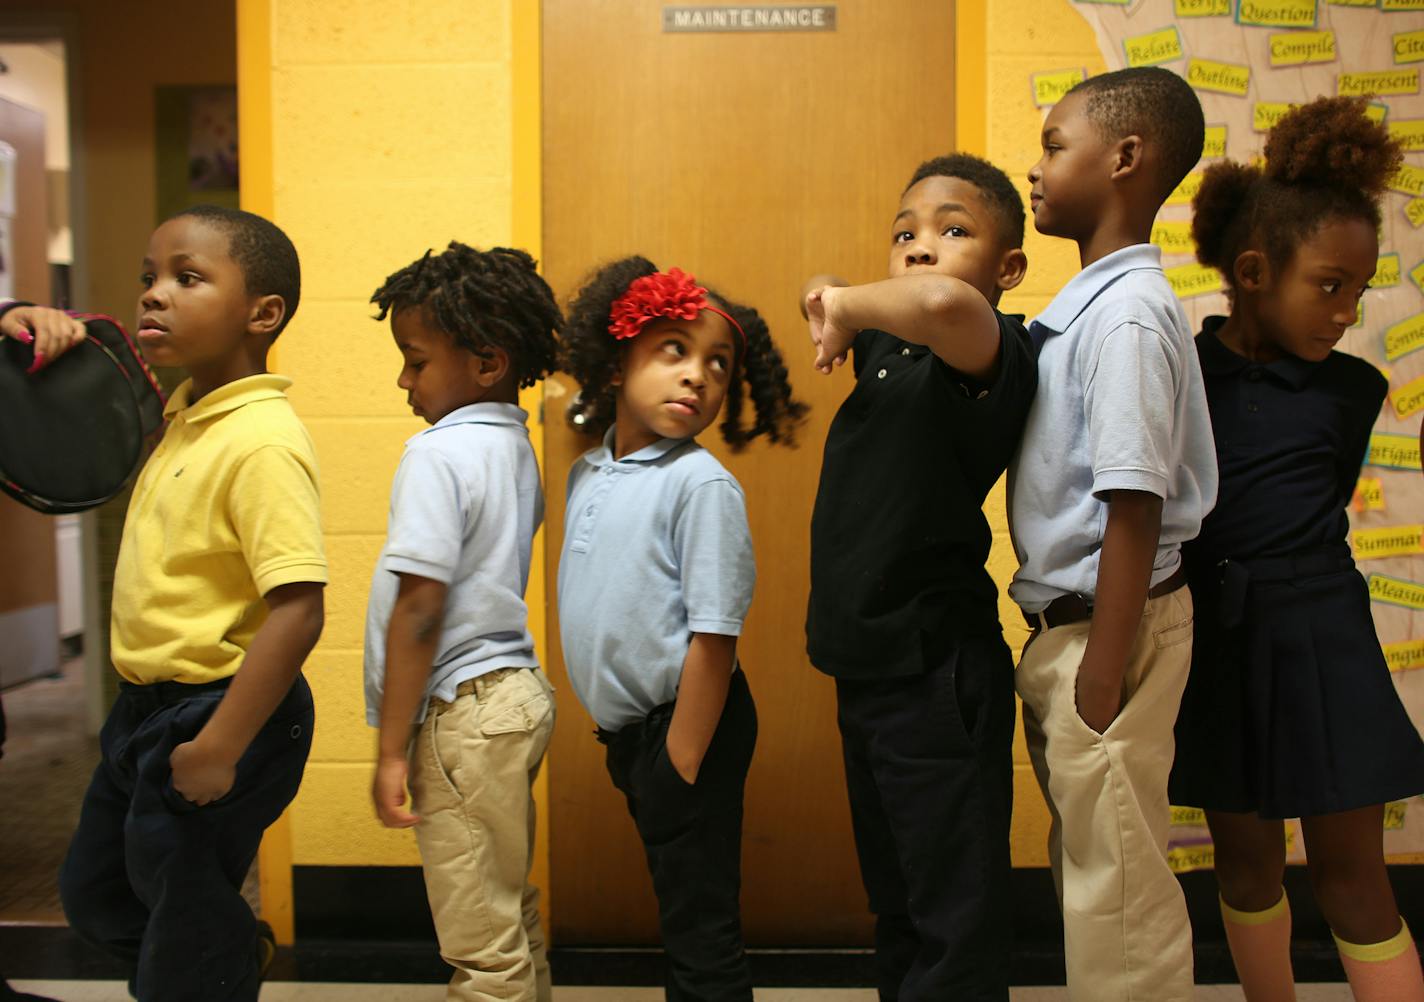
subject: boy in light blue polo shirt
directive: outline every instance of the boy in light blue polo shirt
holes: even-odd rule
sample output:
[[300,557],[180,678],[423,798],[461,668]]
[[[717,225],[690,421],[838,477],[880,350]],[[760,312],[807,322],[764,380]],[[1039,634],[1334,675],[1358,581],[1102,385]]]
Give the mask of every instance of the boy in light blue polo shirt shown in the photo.
[[1063,907],[1068,991],[1074,1002],[1185,1002],[1193,996],[1191,931],[1182,891],[1166,861],[1167,782],[1174,754],[1173,728],[1190,664],[1193,607],[1180,566],[1180,543],[1195,536],[1217,493],[1215,455],[1200,368],[1190,330],[1148,238],[1156,212],[1200,157],[1204,130],[1200,103],[1186,82],[1168,70],[1130,69],[1088,79],[1053,108],[1043,126],[1043,157],[1029,173],[1035,226],[1040,232],[1077,241],[1083,268],[1028,329],[1040,350],[1038,390],[1010,476],[1010,522],[1021,566],[1009,590],[1034,631],[1017,670],[1029,754],[1054,816],[1049,852]]
[[[542,518],[542,489],[517,390],[542,378],[552,367],[561,317],[550,291],[525,252],[498,248],[485,253],[453,242],[443,254],[427,256],[390,276],[372,299],[389,320],[404,361],[398,381],[415,413],[433,426],[408,441],[393,484],[387,539],[376,567],[368,610],[365,657],[367,720],[381,729],[372,795],[378,816],[387,827],[414,827],[442,955],[454,969],[447,999],[550,1002],[551,990],[536,891],[529,883],[534,818],[531,788],[553,731],[552,692],[537,664],[524,601],[534,534]],[[408,780],[412,810],[404,808]]]

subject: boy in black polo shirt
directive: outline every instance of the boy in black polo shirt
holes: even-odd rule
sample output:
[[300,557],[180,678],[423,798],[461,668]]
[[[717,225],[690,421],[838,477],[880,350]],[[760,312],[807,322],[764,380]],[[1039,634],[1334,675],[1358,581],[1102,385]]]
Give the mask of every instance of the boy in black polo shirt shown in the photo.
[[876,931],[878,986],[882,1001],[1007,1000],[1009,825],[1012,801],[1013,663],[998,622],[996,585],[984,568],[992,537],[981,507],[1016,447],[1036,386],[1036,366],[1024,326],[994,309],[1002,292],[1018,286],[1026,269],[1022,198],[1005,174],[979,158],[957,153],[922,164],[903,193],[891,230],[890,279],[854,287],[820,275],[808,282],[803,302],[821,371],[828,372],[853,350],[857,383],[830,425],[812,522],[811,591],[807,622],[808,653],[815,667],[836,679],[838,712],[856,844]]

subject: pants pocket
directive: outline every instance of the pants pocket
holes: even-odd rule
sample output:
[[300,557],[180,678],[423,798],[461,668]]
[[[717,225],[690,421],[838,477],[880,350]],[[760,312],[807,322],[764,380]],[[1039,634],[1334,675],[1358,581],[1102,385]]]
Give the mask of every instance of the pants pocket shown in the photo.
[[506,676],[487,692],[486,700],[480,705],[480,732],[488,738],[502,734],[533,732],[552,711],[552,701],[545,687],[532,670],[521,669]]
[[1186,620],[1170,625],[1158,630],[1153,633],[1153,641],[1156,649],[1162,650],[1190,640],[1193,634],[1194,621],[1191,617]]

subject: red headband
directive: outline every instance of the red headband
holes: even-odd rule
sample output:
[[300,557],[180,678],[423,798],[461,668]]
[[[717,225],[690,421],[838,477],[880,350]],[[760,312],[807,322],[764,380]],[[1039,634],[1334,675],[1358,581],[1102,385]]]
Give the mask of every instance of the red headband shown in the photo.
[[701,311],[710,311],[724,317],[741,338],[744,349],[746,345],[746,335],[738,322],[728,313],[709,302],[706,289],[697,285],[694,278],[676,267],[665,273],[660,272],[640,277],[631,283],[626,291],[611,307],[609,331],[616,340],[636,338],[650,321],[661,319],[694,320]]

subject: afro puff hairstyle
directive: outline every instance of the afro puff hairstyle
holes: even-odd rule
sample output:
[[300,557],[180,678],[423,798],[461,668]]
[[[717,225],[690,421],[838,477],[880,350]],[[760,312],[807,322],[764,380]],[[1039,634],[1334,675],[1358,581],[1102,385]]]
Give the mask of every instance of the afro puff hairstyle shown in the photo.
[[[580,383],[581,391],[567,414],[573,428],[590,435],[601,435],[614,423],[616,403],[615,379],[623,362],[624,343],[614,338],[609,330],[613,305],[635,280],[659,270],[650,260],[634,255],[598,268],[572,300],[561,343],[560,368]],[[772,443],[794,445],[794,430],[807,411],[807,405],[793,398],[786,367],[763,319],[753,308],[733,302],[708,288],[708,298],[733,317],[746,335],[745,346],[740,345],[723,407],[720,434],[734,451],[740,451],[752,440],[764,434]],[[742,422],[745,397],[750,396],[755,416],[749,427]]]
[[413,307],[421,308],[426,320],[450,336],[457,345],[485,358],[496,348],[506,351],[519,388],[532,386],[555,368],[558,346],[556,335],[564,322],[551,289],[537,273],[535,260],[523,250],[498,247],[484,252],[452,240],[445,251],[437,255],[428,250],[422,258],[387,277],[369,300],[380,308],[375,320],[384,320],[389,314]]
[[1192,230],[1200,262],[1221,271],[1229,286],[1234,284],[1234,263],[1242,252],[1258,246],[1276,269],[1288,264],[1297,246],[1328,220],[1361,218],[1377,228],[1381,222],[1379,202],[1402,161],[1401,147],[1384,126],[1367,118],[1365,98],[1328,96],[1290,110],[1270,132],[1266,140],[1264,166],[1225,160],[1208,168],[1193,203],[1194,215]]

